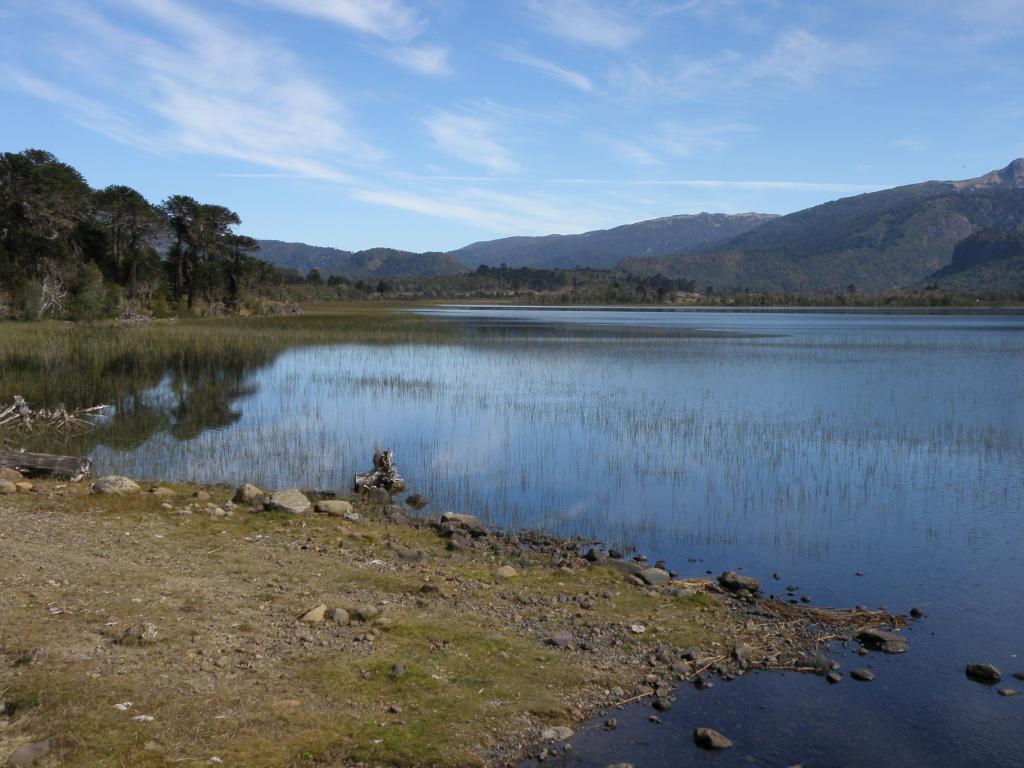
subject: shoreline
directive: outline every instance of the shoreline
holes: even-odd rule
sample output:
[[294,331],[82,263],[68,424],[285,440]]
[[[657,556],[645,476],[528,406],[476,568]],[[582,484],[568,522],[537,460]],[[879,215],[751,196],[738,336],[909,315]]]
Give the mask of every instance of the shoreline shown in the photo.
[[904,624],[903,618],[878,612],[836,611],[765,598],[741,575],[713,581],[704,574],[673,578],[663,570],[581,549],[583,542],[527,533],[491,533],[469,516],[421,517],[386,498],[321,496],[323,512],[264,511],[236,498],[234,487],[147,484],[131,494],[90,493],[89,485],[30,480],[34,487],[0,496],[0,550],[8,567],[0,578],[0,667],[0,762],[17,748],[46,742],[54,764],[166,765],[181,759],[237,765],[506,765],[559,748],[578,723],[633,701],[651,700],[653,714],[672,705],[677,685],[738,677],[755,668],[828,673],[827,645],[867,629]]

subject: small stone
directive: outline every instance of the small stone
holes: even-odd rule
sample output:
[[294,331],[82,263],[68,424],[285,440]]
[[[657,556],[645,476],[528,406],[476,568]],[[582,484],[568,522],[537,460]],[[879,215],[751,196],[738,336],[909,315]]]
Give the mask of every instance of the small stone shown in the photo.
[[391,704],[388,709],[388,712],[394,714],[399,714],[403,711],[400,706],[396,704]]
[[874,629],[860,631],[855,637],[866,649],[879,650],[885,653],[890,654],[905,652],[910,648],[906,638],[898,633]]
[[870,670],[863,668],[852,669],[850,673],[851,678],[858,681],[869,682],[873,681],[876,675]]
[[701,727],[694,730],[694,740],[697,745],[702,748],[712,750],[720,750],[729,748],[733,746],[733,742],[712,728]]
[[406,503],[412,508],[418,510],[423,508],[429,504],[429,500],[425,496],[418,494],[412,494],[406,498]]
[[518,575],[518,571],[512,566],[505,565],[498,568],[495,572],[495,576],[500,579],[510,579],[515,577]]
[[390,672],[390,676],[394,679],[402,678],[406,673],[406,669],[405,665],[399,662],[399,663],[394,664]]
[[198,501],[210,501],[211,497],[210,493],[204,490],[199,490],[193,493],[193,497]]
[[605,721],[604,726],[605,730],[611,731],[616,729],[618,725],[616,718],[610,718]]
[[919,608],[915,607],[910,610],[909,615],[914,619],[918,619],[922,618],[926,614]]
[[7,765],[13,768],[21,768],[25,766],[30,766],[48,754],[50,750],[50,743],[48,739],[43,741],[21,746],[14,751],[8,758]]
[[1004,687],[997,690],[999,696],[1010,697],[1019,695],[1019,692],[1015,689],[1008,687]]
[[300,514],[308,511],[311,506],[309,499],[298,489],[289,489],[274,493],[266,503],[266,507],[271,510],[288,512],[296,514]]
[[311,624],[319,624],[324,621],[327,610],[327,606],[321,603],[307,610],[299,616],[298,621],[302,623]]
[[635,768],[634,764],[630,763],[626,763],[622,762],[624,763],[620,763],[610,764],[604,768]]
[[670,579],[669,574],[665,570],[658,568],[647,568],[641,571],[640,576],[647,585],[652,586],[662,586],[668,583]]
[[486,535],[486,529],[478,519],[471,515],[447,512],[441,515],[441,523],[446,524],[454,529],[462,529],[474,538]]
[[329,616],[331,621],[337,624],[344,625],[348,625],[350,618],[348,612],[342,608],[335,608],[330,611]]
[[573,640],[573,635],[569,632],[559,632],[547,638],[545,642],[548,645],[563,649],[571,647]]
[[672,706],[672,703],[670,699],[666,697],[656,697],[652,703],[652,706],[655,710],[663,712],[670,710]]
[[553,726],[543,729],[541,735],[541,741],[548,742],[564,741],[569,739],[574,735],[574,731],[570,728],[566,726]]
[[1013,678],[1020,681],[1024,681],[1024,671],[1020,672],[1017,672],[1013,674]]
[[232,500],[235,504],[243,504],[251,506],[258,506],[262,505],[266,495],[264,491],[258,487],[250,484],[245,484],[237,488]]
[[825,677],[827,681],[831,684],[836,684],[842,681],[843,677],[842,673],[835,671],[830,671]]
[[169,497],[178,495],[175,490],[161,486],[157,486],[150,489],[149,493],[158,497]]
[[376,618],[380,615],[380,610],[375,606],[368,604],[364,605],[361,605],[355,608],[352,613],[355,618],[361,621],[369,622]]
[[314,508],[317,513],[326,514],[330,516],[342,517],[353,512],[353,508],[350,502],[342,500],[321,500],[316,503]]
[[5,479],[0,479],[0,494],[13,494],[17,492],[17,489],[14,483],[9,480]]
[[113,475],[100,478],[93,483],[92,487],[93,493],[102,494],[127,495],[137,493],[141,490],[139,485],[127,477]]
[[966,676],[974,681],[986,684],[993,684],[998,683],[1001,679],[1001,673],[997,668],[990,664],[968,664],[965,669]]
[[760,583],[758,579],[744,575],[740,575],[732,571],[727,571],[718,577],[718,583],[727,590],[735,592],[742,589],[745,589],[752,593],[758,592],[760,588]]
[[587,561],[592,563],[596,562],[600,562],[606,559],[606,557],[603,552],[595,548],[591,548],[585,553],[584,557]]
[[158,634],[156,626],[150,623],[140,623],[129,626],[114,642],[118,645],[132,647],[144,645],[155,641]]
[[25,479],[21,472],[15,469],[7,467],[0,467],[0,481],[5,480],[11,482],[12,484]]

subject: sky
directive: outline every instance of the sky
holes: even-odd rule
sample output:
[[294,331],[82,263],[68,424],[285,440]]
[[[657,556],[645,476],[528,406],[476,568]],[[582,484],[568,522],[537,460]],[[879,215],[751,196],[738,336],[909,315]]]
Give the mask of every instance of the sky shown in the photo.
[[816,0],[486,0],[0,0],[0,152],[42,147],[79,169],[93,187],[127,183],[155,202],[179,192],[238,211],[244,234],[355,250],[380,245],[413,250],[448,250],[491,237],[578,232],[664,216],[704,211],[786,213],[836,198],[922,180],[972,178],[1024,155],[1024,0]]

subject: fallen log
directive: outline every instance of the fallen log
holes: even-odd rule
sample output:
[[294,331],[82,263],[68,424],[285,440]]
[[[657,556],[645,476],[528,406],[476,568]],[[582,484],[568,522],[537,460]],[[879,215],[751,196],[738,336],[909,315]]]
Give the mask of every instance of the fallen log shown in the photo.
[[373,469],[366,472],[356,473],[354,477],[354,489],[358,491],[371,488],[383,488],[391,492],[401,492],[405,487],[405,481],[398,473],[393,460],[393,450],[376,450],[373,456]]
[[52,475],[66,478],[74,482],[81,481],[89,472],[91,468],[91,460],[86,458],[22,452],[0,452],[0,468],[11,468],[29,476],[42,475]]

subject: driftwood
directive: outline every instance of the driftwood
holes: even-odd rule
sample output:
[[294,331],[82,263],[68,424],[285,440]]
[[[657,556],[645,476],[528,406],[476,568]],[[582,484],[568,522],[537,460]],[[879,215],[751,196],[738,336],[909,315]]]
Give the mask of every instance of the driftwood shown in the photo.
[[354,479],[354,490],[359,490],[373,488],[383,488],[391,492],[401,492],[405,487],[405,480],[397,473],[397,467],[393,460],[393,450],[376,450],[373,456],[373,469],[366,472],[356,473]]
[[0,468],[11,468],[28,475],[48,474],[63,477],[75,482],[82,480],[89,473],[91,466],[91,460],[87,458],[74,457],[22,452],[0,452]]
[[53,409],[32,409],[23,397],[14,394],[12,404],[6,407],[0,406],[0,429],[19,429],[30,432],[49,429],[65,433],[87,431],[95,426],[93,419],[109,406],[103,405],[69,411],[62,404]]

